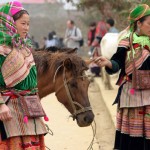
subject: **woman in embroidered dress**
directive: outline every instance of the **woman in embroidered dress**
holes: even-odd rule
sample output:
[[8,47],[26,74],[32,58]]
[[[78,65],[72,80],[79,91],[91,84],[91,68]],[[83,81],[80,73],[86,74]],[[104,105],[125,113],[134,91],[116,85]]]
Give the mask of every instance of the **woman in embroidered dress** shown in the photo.
[[[150,70],[150,10],[149,6],[145,4],[140,4],[136,8],[132,10],[129,16],[130,26],[130,31],[120,42],[116,53],[112,57],[110,61],[102,56],[94,60],[99,66],[103,67],[105,66],[106,71],[110,74],[117,73],[121,68],[121,72],[117,83],[120,87],[119,86],[118,94],[114,103],[118,103],[117,118],[116,135],[114,149],[117,150],[150,150],[150,89],[139,90],[133,89],[131,80],[132,82],[133,64],[133,58],[134,60],[136,69],[143,70]],[[132,51],[129,41],[130,37],[133,32],[133,38],[131,43],[133,47]]]
[[29,15],[27,11],[23,8],[21,2],[15,1],[6,4],[0,8],[0,66],[1,70],[0,75],[0,91],[1,89],[0,98],[0,150],[24,150],[22,149],[28,150],[32,149],[33,150],[45,150],[44,136],[47,132],[44,124],[42,120],[38,117],[39,118],[30,119],[24,118],[24,114],[20,104],[19,98],[12,92],[11,92],[10,88],[14,88],[15,92],[29,94],[27,95],[33,94],[32,95],[37,93],[37,74],[35,65],[31,51],[31,43],[27,36],[29,29]]

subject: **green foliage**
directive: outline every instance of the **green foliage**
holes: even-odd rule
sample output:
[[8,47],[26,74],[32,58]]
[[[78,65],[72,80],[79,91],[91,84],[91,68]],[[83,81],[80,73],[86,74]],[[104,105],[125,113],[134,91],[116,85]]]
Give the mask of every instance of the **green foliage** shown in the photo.
[[150,0],[142,0],[142,3],[148,4],[150,7]]
[[133,5],[139,4],[140,3],[144,3],[150,5],[150,0],[106,0],[108,1],[104,0],[80,0],[79,5],[79,7],[88,8],[95,7],[99,8],[98,9],[102,7],[106,4],[108,3],[111,4],[112,8],[114,8],[118,10],[120,10],[128,8]]
[[[97,17],[97,16],[99,17],[97,18],[102,17],[106,19],[111,17],[115,19],[117,21],[115,22],[120,22],[118,26],[118,28],[123,28],[128,25],[128,20],[127,18],[130,12],[137,4],[144,3],[149,5],[150,7],[150,0],[80,0],[79,5],[78,3],[78,8],[85,11],[86,13],[84,18],[81,19],[86,23],[91,22],[89,21],[93,20],[95,21]],[[98,13],[99,15],[97,15]]]

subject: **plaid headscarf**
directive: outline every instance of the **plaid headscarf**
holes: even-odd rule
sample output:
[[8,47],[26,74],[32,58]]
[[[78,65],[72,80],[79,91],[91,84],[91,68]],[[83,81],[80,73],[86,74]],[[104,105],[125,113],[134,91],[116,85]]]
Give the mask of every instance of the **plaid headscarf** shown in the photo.
[[17,34],[17,31],[13,17],[13,15],[14,15],[20,11],[25,9],[23,8],[21,3],[17,1],[12,1],[14,2],[10,2],[6,4],[0,8],[0,45],[4,45],[17,47],[21,47],[26,46],[30,48],[31,46],[32,48],[31,40],[29,38],[23,39],[21,38],[19,34]]
[[129,16],[130,26],[130,30],[133,31],[134,25],[135,22],[145,16],[150,15],[150,7],[146,4],[141,4],[139,5],[131,11]]

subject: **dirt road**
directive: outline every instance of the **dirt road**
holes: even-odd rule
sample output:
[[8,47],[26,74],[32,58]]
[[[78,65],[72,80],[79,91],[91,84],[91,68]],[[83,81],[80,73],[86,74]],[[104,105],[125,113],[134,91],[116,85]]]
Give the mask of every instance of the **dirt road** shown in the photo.
[[[98,85],[94,82],[90,84],[89,91],[89,96],[92,107],[95,115],[95,119],[97,127],[96,128],[97,132],[96,137],[99,144],[99,150],[112,150],[113,148],[115,132],[115,128],[110,115],[103,100],[103,98],[101,92],[104,92],[100,90]],[[109,95],[104,95],[106,96],[105,98],[109,97]]]
[[[76,122],[69,118],[69,113],[64,106],[61,105],[57,100],[54,94],[52,94],[42,99],[42,103],[50,119],[48,123],[50,129],[54,132],[54,136],[46,135],[46,145],[52,150],[87,150],[88,146],[89,146],[93,136],[93,132],[91,127],[92,126],[88,127],[81,128],[77,126]],[[93,150],[112,150],[113,141],[114,135],[114,126],[112,126],[112,123],[110,117],[107,113],[107,111],[105,108],[98,85],[95,84],[97,83],[92,83],[89,88],[89,95],[92,107],[95,115],[95,119],[97,127],[96,126],[97,133],[96,138],[93,145]]]

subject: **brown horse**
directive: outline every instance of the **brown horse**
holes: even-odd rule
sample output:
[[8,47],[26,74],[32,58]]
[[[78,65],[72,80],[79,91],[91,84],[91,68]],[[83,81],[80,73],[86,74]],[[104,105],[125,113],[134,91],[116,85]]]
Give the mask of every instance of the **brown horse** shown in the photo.
[[34,57],[37,68],[38,74],[38,81],[39,95],[41,99],[51,93],[55,92],[55,94],[59,102],[61,102],[68,110],[72,115],[73,119],[77,119],[77,124],[81,127],[89,126],[92,122],[94,118],[94,115],[92,111],[88,97],[88,90],[89,82],[87,77],[85,76],[84,71],[88,69],[85,63],[76,53],[72,52],[56,52],[54,53],[46,51],[42,50],[44,51],[40,51],[34,52]]

